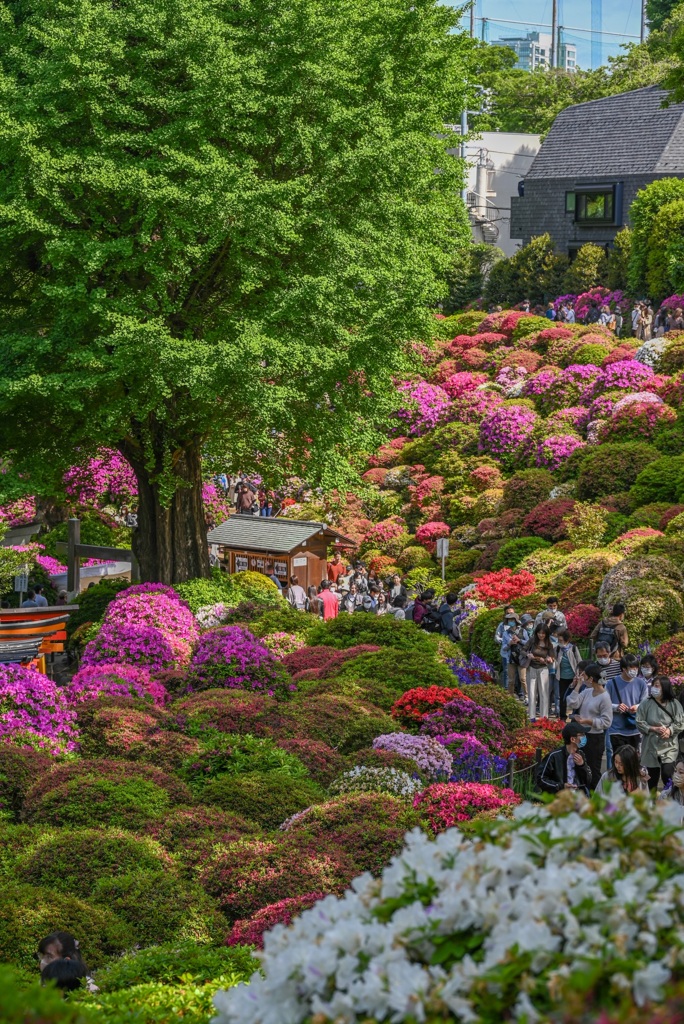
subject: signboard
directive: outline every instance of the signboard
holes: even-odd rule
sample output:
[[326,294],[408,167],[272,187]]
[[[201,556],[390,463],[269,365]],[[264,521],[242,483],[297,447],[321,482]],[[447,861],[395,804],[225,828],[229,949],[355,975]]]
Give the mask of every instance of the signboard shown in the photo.
[[239,556],[235,555],[235,572],[240,572],[247,571],[249,567],[248,558],[243,556]]
[[292,561],[293,567],[302,566],[307,566],[307,557],[295,557]]
[[277,561],[274,564],[274,574],[279,577],[287,578],[287,562]]
[[436,554],[438,558],[444,558],[448,557],[449,549],[449,538],[439,538],[436,543]]
[[28,591],[28,573],[24,573],[18,575],[14,577],[14,591],[21,593]]

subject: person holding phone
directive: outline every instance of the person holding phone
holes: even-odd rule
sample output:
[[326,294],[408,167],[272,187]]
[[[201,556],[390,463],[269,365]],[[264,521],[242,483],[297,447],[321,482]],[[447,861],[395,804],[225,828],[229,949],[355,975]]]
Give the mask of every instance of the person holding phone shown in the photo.
[[592,775],[590,767],[585,756],[585,751],[589,730],[587,726],[573,721],[566,724],[562,730],[563,747],[547,755],[537,767],[535,774],[535,783],[542,792],[556,794],[566,789],[582,791],[588,795],[592,785]]
[[605,682],[599,665],[591,662],[584,670],[584,676],[588,685],[581,691],[576,687],[567,693],[567,708],[572,714],[573,720],[589,727],[586,748],[586,756],[592,775],[593,781],[592,790],[597,785],[601,775],[602,760],[605,748],[605,735],[613,720],[613,711],[610,698],[605,690]]

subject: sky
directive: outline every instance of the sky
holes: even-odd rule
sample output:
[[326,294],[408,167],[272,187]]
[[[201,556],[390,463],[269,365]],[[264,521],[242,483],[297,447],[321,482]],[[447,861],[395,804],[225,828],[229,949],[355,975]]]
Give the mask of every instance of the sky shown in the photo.
[[[524,36],[528,30],[537,29],[540,23],[551,24],[552,0],[476,0],[476,15],[478,19],[487,18],[488,41],[492,42],[503,36],[518,35]],[[602,26],[604,33],[616,33],[616,35],[604,34],[601,39],[601,63],[606,63],[608,56],[619,54],[622,43],[639,41],[641,10],[641,0],[594,0],[602,4]],[[559,0],[560,14],[559,23],[568,28],[562,33],[565,40],[576,44],[578,52],[578,66],[584,68],[591,67],[591,0]],[[482,21],[478,20],[476,24],[477,35],[481,33]],[[550,33],[550,28],[539,27],[539,31]],[[510,24],[511,21],[526,24]],[[578,32],[576,28],[588,30]]]

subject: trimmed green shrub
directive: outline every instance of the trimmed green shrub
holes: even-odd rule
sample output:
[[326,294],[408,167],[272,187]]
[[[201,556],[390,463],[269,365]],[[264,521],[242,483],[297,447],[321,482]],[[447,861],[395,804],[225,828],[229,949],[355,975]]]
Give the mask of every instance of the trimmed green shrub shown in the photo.
[[630,490],[630,499],[634,508],[657,502],[666,502],[677,503],[684,500],[684,455],[677,456],[663,456],[653,460],[638,473]]
[[526,725],[526,716],[525,709],[515,697],[510,695],[500,686],[488,684],[472,684],[464,687],[463,692],[480,706],[493,709],[506,729],[507,733]]
[[238,840],[243,836],[257,831],[259,826],[239,815],[213,807],[198,805],[191,807],[177,807],[162,818],[149,823],[145,830],[147,834],[175,856],[184,870],[190,872],[204,861],[216,843],[227,844]]
[[53,759],[48,755],[29,748],[20,747],[7,743],[0,743],[0,816],[5,815],[11,820],[17,821],[25,795],[34,783],[52,767]]
[[610,347],[589,343],[582,346],[572,354],[572,363],[582,365],[596,365],[600,366],[602,362],[610,353]]
[[293,727],[291,735],[308,738],[325,743],[343,753],[349,753],[371,745],[376,735],[395,730],[395,723],[389,715],[368,702],[336,694],[314,693],[298,696],[287,706]]
[[170,804],[168,793],[153,783],[139,778],[122,781],[86,778],[66,782],[52,789],[33,805],[26,819],[35,822],[43,822],[59,826],[83,826],[88,827],[107,825],[136,831],[144,827],[149,821],[159,817],[168,811]]
[[249,630],[255,636],[261,638],[271,633],[280,632],[293,633],[301,637],[305,637],[314,623],[313,617],[296,610],[286,601],[281,601],[277,608],[265,611],[256,618],[250,621]]
[[506,510],[514,508],[529,512],[536,506],[549,498],[550,492],[554,485],[553,476],[545,469],[528,469],[515,472],[504,484],[502,509]]
[[471,652],[482,658],[489,664],[498,670],[501,660],[499,645],[495,641],[495,632],[497,627],[503,619],[503,607],[492,610],[479,612],[470,627],[469,646]]
[[243,602],[274,603],[280,600],[280,591],[267,576],[256,572],[245,572],[233,574],[227,574],[215,566],[212,570],[210,579],[199,578],[174,586],[177,592],[189,605],[195,614],[200,607],[221,603],[229,607],[235,607]]
[[536,550],[551,547],[551,543],[539,537],[520,537],[506,542],[502,545],[492,563],[491,570],[497,571],[503,568],[515,569],[527,555]]
[[12,880],[16,880],[16,863],[39,842],[45,837],[51,836],[57,832],[49,825],[31,825],[0,822],[0,876],[4,876]]
[[549,327],[549,323],[548,319],[542,316],[536,316],[532,315],[519,319],[512,333],[512,340],[514,344],[527,337]]
[[131,947],[135,940],[130,928],[109,909],[67,894],[55,892],[52,887],[42,888],[3,879],[0,883],[0,961],[11,964],[35,974],[37,965],[35,958],[38,942],[49,933],[57,929],[71,932],[79,939],[83,957],[88,966],[95,968],[101,965],[108,956],[116,955]]
[[148,838],[138,837],[118,829],[60,829],[52,833],[39,838],[31,848],[18,858],[16,870],[18,880],[35,885],[49,887],[84,898],[89,896],[99,879],[115,877],[137,871],[159,871],[175,873],[175,866],[171,857],[159,844]]
[[43,987],[37,978],[34,966],[32,983],[26,987],[24,983],[25,979],[19,972],[7,966],[0,966],[0,1020],[5,1024],[93,1024],[93,1016],[89,1010],[76,1002],[64,999],[63,993],[52,987]]
[[[577,497],[583,500],[591,500],[630,489],[641,472],[651,463],[660,458],[660,453],[653,446],[639,442],[628,442],[620,444],[603,444],[588,452],[584,448],[577,483]],[[651,498],[638,504],[645,504],[652,500],[665,500],[661,498]]]
[[110,992],[149,982],[161,982],[168,985],[177,984],[190,978],[194,983],[204,983],[220,976],[235,976],[235,982],[248,981],[252,973],[258,969],[258,964],[247,947],[237,945],[231,947],[200,944],[190,940],[181,940],[176,942],[158,945],[150,948],[129,952],[98,972],[97,983],[102,993]]
[[79,996],[79,1004],[91,1014],[90,1020],[100,1024],[179,1024],[206,1024],[215,1014],[213,999],[217,990],[236,983],[230,975],[226,979],[218,978],[204,984],[188,981],[175,985],[160,983],[146,983],[113,992]]
[[657,502],[642,506],[636,509],[627,519],[625,526],[625,530],[629,530],[641,527],[648,527],[654,529],[662,529],[662,521],[663,517],[668,511],[674,507],[672,503],[666,501],[664,502]]
[[258,738],[251,735],[228,734],[214,730],[209,730],[199,736],[199,750],[184,762],[182,775],[201,790],[205,783],[220,775],[240,775],[257,772],[264,774],[274,772],[293,778],[302,778],[308,775],[306,767],[298,758],[282,749],[271,738]]
[[312,646],[328,646],[341,649],[362,644],[373,644],[398,650],[419,652],[429,655],[435,650],[429,636],[410,621],[398,621],[392,615],[380,616],[356,614],[343,616],[315,625],[309,634],[308,643]]
[[[386,650],[380,652],[361,655],[344,663],[331,680],[325,680],[318,684],[317,692],[346,692],[350,696],[370,699],[378,707],[388,712],[397,698],[408,689],[418,686],[453,686],[453,675],[446,666],[420,653]],[[349,689],[344,690],[344,684],[351,684]]]
[[137,871],[111,878],[103,877],[96,883],[91,898],[93,902],[108,908],[129,925],[137,944],[144,946],[179,939],[190,939],[202,943],[221,940],[225,934],[226,923],[208,896],[196,885],[165,872],[157,871]]
[[266,829],[275,829],[287,818],[308,806],[323,800],[323,791],[309,779],[293,779],[275,772],[269,773],[253,772],[239,776],[223,775],[209,781],[203,789],[203,798],[206,802],[254,821]]
[[186,784],[176,777],[152,766],[135,764],[125,761],[103,759],[86,761],[72,761],[57,765],[49,772],[40,778],[30,790],[26,797],[23,810],[25,819],[30,820],[35,805],[54,788],[68,782],[89,779],[107,779],[116,782],[125,782],[135,779],[145,780],[164,790],[168,795],[170,804],[190,802],[191,794]]
[[122,758],[137,762],[145,762],[167,771],[175,771],[196,747],[196,741],[177,731],[176,724],[169,712],[143,701],[129,698],[101,695],[95,700],[85,701],[78,706],[78,726],[81,738],[81,753],[84,758]]
[[67,634],[70,639],[76,630],[85,623],[97,622],[101,620],[109,604],[116,596],[120,592],[130,586],[129,580],[109,580],[104,578],[79,595],[73,601],[78,607],[70,611],[66,627]]

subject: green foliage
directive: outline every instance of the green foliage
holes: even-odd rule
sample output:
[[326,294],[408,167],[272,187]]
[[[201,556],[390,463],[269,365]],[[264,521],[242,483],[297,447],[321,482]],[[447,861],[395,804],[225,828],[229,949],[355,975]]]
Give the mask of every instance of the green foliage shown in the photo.
[[602,246],[592,243],[586,243],[580,247],[565,274],[563,283],[564,291],[573,294],[580,294],[604,283],[607,273],[607,258],[605,250]]
[[[515,345],[523,339],[537,332],[548,328],[549,324],[548,318],[536,316],[526,316],[519,319],[512,333],[512,340]],[[529,406],[533,409],[533,403]],[[518,399],[517,404],[521,404]]]
[[109,580],[104,578],[77,596],[72,603],[77,604],[78,608],[71,611],[67,623],[67,635],[71,638],[78,627],[86,623],[97,622],[101,620],[110,602],[115,598],[118,593],[127,588],[131,584],[126,580]]
[[263,637],[272,633],[279,632],[294,633],[301,637],[306,637],[312,625],[312,617],[294,609],[287,601],[282,601],[272,610],[263,611],[256,619],[250,621],[249,630],[255,637]]
[[56,892],[50,886],[42,888],[3,879],[0,883],[0,962],[9,963],[32,973],[36,971],[35,955],[38,942],[49,933],[57,929],[71,932],[79,940],[84,960],[93,968],[100,966],[107,957],[121,953],[135,941],[132,932],[109,908],[84,901],[74,896]]
[[44,988],[36,978],[27,988],[22,977],[8,966],[0,966],[0,1018],[4,1024],[93,1024],[93,1015],[84,1007],[72,1001],[65,1001],[63,993],[50,986]]
[[181,598],[187,602],[194,614],[201,607],[218,603],[223,603],[230,607],[235,606],[245,599],[242,591],[235,585],[234,578],[217,567],[213,567],[209,578],[200,578],[192,579],[184,583],[176,584],[175,588]]
[[164,870],[174,872],[174,866],[171,858],[161,846],[152,840],[113,829],[62,829],[39,838],[17,861],[16,873],[19,880],[52,888],[56,891],[65,892],[84,898],[89,896],[100,878],[110,878],[136,871],[148,872]]
[[667,502],[676,503],[681,501],[684,496],[684,456],[664,456],[655,460],[650,460],[650,464],[640,471],[630,491],[630,498],[633,509],[656,502]]
[[220,976],[235,975],[237,981],[247,981],[258,965],[249,948],[241,946],[226,947],[201,944],[186,939],[127,953],[98,972],[97,983],[102,993],[110,992],[149,982],[161,982],[168,985],[177,984],[184,980],[190,980],[194,983],[204,983]]
[[557,253],[550,235],[546,234],[532,239],[530,243],[516,252],[513,256],[500,261],[494,267],[486,285],[485,296],[487,302],[495,302],[503,304],[520,302],[522,298],[528,298],[533,304],[542,303],[562,293],[562,281],[568,262],[567,257]]
[[646,0],[646,17],[651,31],[662,29],[666,22],[680,5],[682,0]]
[[[627,443],[603,444],[591,451],[583,450],[577,482],[577,496],[583,500],[590,500],[629,490],[641,472],[651,463],[658,459],[659,453],[653,446],[640,442],[625,442]],[[644,504],[656,500],[666,500],[660,497],[646,499],[638,504]]]
[[215,1014],[213,999],[218,989],[228,987],[242,979],[233,974],[229,974],[225,977],[216,977],[211,981],[204,984],[185,980],[175,985],[160,983],[146,983],[109,993],[79,996],[79,1005],[91,1015],[87,1018],[101,1024],[178,1024],[179,1019],[185,1024],[206,1024]]
[[294,779],[276,772],[253,772],[238,776],[223,775],[209,781],[203,789],[203,801],[252,819],[266,829],[275,829],[288,817],[310,805],[323,800],[323,791],[309,779]]
[[568,518],[567,536],[576,549],[588,549],[599,548],[605,536],[608,523],[608,512],[600,506],[587,502],[577,502]]
[[587,344],[581,346],[572,356],[572,363],[577,364],[587,365],[591,364],[600,366],[602,362],[610,352],[608,345],[604,346],[597,344]]
[[434,647],[429,636],[410,621],[398,621],[392,616],[378,616],[359,614],[343,616],[315,625],[309,634],[308,642],[310,646],[322,645],[342,649],[358,645],[372,644],[407,651],[421,652],[428,655],[434,652]]
[[479,612],[471,625],[469,641],[470,651],[483,659],[497,670],[501,663],[500,647],[495,641],[495,635],[496,629],[503,619],[503,607],[492,610],[484,610]]
[[447,280],[449,292],[443,307],[447,314],[463,309],[467,304],[482,297],[487,277],[497,262],[503,258],[503,252],[495,246],[485,243],[470,243],[460,246],[455,252],[452,263],[447,273]]
[[[513,730],[526,726],[526,715],[524,706],[520,704],[516,697],[510,695],[501,686],[488,684],[473,684],[465,687],[464,692],[480,706],[492,708],[500,719],[509,736]],[[497,661],[495,667],[499,665]]]
[[538,537],[523,537],[504,542],[499,550],[490,568],[494,571],[504,568],[515,569],[525,557],[535,550],[551,547],[550,542]]
[[182,773],[187,780],[200,786],[217,776],[228,775],[234,776],[257,772],[264,774],[275,772],[293,779],[306,777],[308,772],[303,763],[295,756],[278,747],[273,739],[219,732],[211,729],[198,732],[199,749],[185,760]]
[[613,245],[608,254],[608,259],[605,284],[609,289],[626,291],[628,284],[628,272],[631,253],[632,237],[631,229],[624,226],[616,235],[613,241]]
[[52,766],[52,757],[41,752],[3,742],[0,746],[0,820],[3,815],[12,820],[18,820],[24,797],[33,783]]
[[331,679],[318,684],[319,692],[339,692],[357,698],[369,700],[383,710],[389,712],[393,704],[400,695],[412,687],[454,686],[454,676],[447,667],[421,652],[385,650],[379,652],[363,654],[344,663]]
[[91,897],[92,901],[112,911],[131,928],[137,944],[143,946],[176,940],[189,939],[202,943],[221,940],[225,934],[225,921],[208,896],[196,885],[166,872],[154,871],[136,871],[109,878],[103,877],[96,883]]
[[654,228],[660,211],[666,205],[684,199],[684,180],[677,178],[662,178],[654,181],[638,192],[630,208],[630,218],[632,225],[632,244],[629,268],[629,284],[632,291],[638,293],[645,288],[648,278],[649,255],[652,249]]
[[394,720],[367,700],[355,699],[340,694],[315,693],[298,695],[288,706],[288,714],[292,720],[297,736],[303,736],[326,744],[342,753],[349,753],[370,746],[376,735],[395,730]]
[[[131,541],[131,531],[127,528],[114,528],[105,523],[99,515],[93,512],[84,511],[80,515],[80,531],[81,543],[95,545],[129,548]],[[39,540],[44,547],[44,553],[64,561],[66,556],[58,554],[56,546],[58,542],[66,542],[68,538],[68,522],[63,522],[58,524],[48,532],[40,535]]]
[[[76,448],[86,453],[102,442],[118,447],[141,479],[138,542],[143,577],[174,583],[209,573],[201,501],[202,462],[229,456],[233,467],[258,464],[274,481],[306,463],[308,480],[326,485],[349,477],[349,453],[369,450],[397,396],[391,380],[407,366],[403,339],[427,337],[456,241],[470,237],[461,197],[462,163],[446,153],[453,139],[442,127],[464,104],[469,46],[454,28],[457,12],[426,0],[409,6],[399,0],[346,0],[335,9],[316,0],[274,9],[262,0],[232,10],[207,0],[140,0],[104,6],[97,0],[58,6],[46,0],[33,0],[20,8],[6,8],[0,27],[4,111],[10,110],[3,145],[3,193],[14,209],[0,243],[5,293],[13,299],[3,307],[2,450],[12,450],[12,475],[29,472],[38,487],[53,486]],[[18,417],[31,407],[42,409],[29,431],[16,431]],[[334,406],[319,397],[335,392]]]
[[160,817],[168,810],[170,804],[169,793],[148,779],[138,778],[124,780],[86,777],[74,779],[56,786],[43,795],[32,808],[30,820],[60,826],[79,826],[90,827],[103,825],[117,827],[135,831],[143,827],[150,821]]
[[658,211],[653,220],[649,250],[646,259],[646,285],[649,294],[659,301],[667,296],[684,290],[684,192],[682,197],[674,201],[665,203]]
[[549,471],[544,469],[528,469],[515,472],[506,482],[503,489],[503,502],[502,506],[504,510],[516,508],[529,513],[536,505],[547,500],[554,483],[553,477]]

